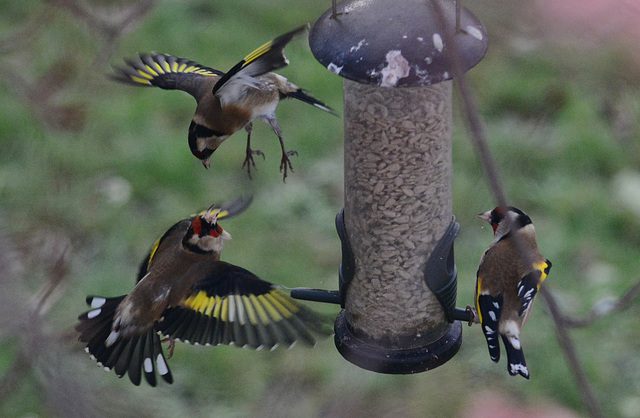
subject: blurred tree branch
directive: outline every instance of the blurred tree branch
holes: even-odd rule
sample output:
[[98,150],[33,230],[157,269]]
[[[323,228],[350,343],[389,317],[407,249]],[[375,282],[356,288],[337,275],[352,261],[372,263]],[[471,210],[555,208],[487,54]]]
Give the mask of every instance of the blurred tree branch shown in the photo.
[[541,293],[549,309],[552,318],[556,326],[556,334],[560,345],[581,393],[584,403],[591,417],[604,417],[601,407],[589,382],[578,357],[577,351],[574,343],[563,320],[564,317],[560,310],[555,298],[546,286],[541,286]]
[[65,9],[71,13],[76,19],[83,23],[91,30],[99,34],[108,40],[112,41],[124,35],[133,29],[152,8],[158,0],[140,0],[133,3],[127,1],[121,5],[107,9],[79,0],[44,0],[48,4]]
[[[559,311],[558,312],[558,319],[565,328],[579,328],[589,326],[597,320],[602,317],[622,311],[628,308],[637,299],[640,292],[640,281],[638,281],[619,298],[615,299],[609,298],[603,299],[595,303],[587,315],[580,317],[569,316]],[[550,292],[548,298],[553,298]]]
[[47,18],[49,14],[49,10],[43,10],[28,21],[20,26],[20,29],[13,34],[2,40],[0,40],[0,54],[5,55],[23,49],[36,38],[41,35],[42,32],[46,26],[42,24]]
[[[91,400],[91,394],[75,374],[66,372],[66,364],[59,361],[70,340],[57,338],[59,333],[50,329],[48,318],[51,309],[64,293],[64,289],[69,279],[68,275],[71,251],[70,240],[66,236],[38,230],[41,239],[33,242],[28,242],[20,249],[4,236],[0,236],[0,275],[3,291],[0,295],[0,304],[3,310],[0,331],[1,341],[14,349],[16,353],[11,363],[0,379],[0,402],[4,401],[16,392],[28,381],[33,382],[51,411],[55,411],[55,415],[75,417],[95,415],[95,405]],[[44,279],[37,291],[31,291],[22,277],[38,278],[40,268]],[[72,398],[76,398],[74,402],[67,402]],[[53,392],[57,396],[50,396]]]
[[[155,5],[158,0],[140,0],[133,2],[126,2],[108,7],[81,0],[45,0],[47,6],[24,23],[11,35],[0,41],[0,53],[3,59],[3,81],[14,93],[32,109],[39,120],[49,127],[57,130],[70,131],[80,130],[85,124],[85,107],[83,103],[58,104],[54,102],[55,95],[63,91],[64,87],[78,74],[83,62],[68,58],[76,54],[57,53],[58,59],[49,65],[44,75],[38,78],[29,75],[27,70],[30,65],[32,46],[56,20],[51,8],[58,9],[72,17],[98,38],[99,46],[92,61],[97,65],[102,65],[108,61],[120,38],[133,30]],[[27,59],[17,63],[10,60],[6,56],[13,53],[27,53]]]

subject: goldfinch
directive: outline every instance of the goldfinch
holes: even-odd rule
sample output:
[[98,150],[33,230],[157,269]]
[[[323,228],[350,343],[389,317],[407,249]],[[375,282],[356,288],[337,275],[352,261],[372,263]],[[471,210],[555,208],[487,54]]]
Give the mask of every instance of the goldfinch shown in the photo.
[[212,153],[230,136],[243,128],[247,131],[246,156],[242,167],[247,166],[249,177],[251,177],[251,166],[255,167],[254,155],[265,156],[261,151],[252,149],[250,143],[253,120],[260,118],[269,124],[279,140],[282,152],[280,170],[286,180],[288,168],[293,171],[290,157],[298,153],[285,150],[281,129],[276,120],[275,111],[280,100],[290,97],[298,99],[333,114],[330,108],[281,76],[270,72],[283,67],[289,63],[284,54],[284,48],[294,37],[307,29],[305,25],[274,39],[249,54],[226,73],[199,64],[189,60],[161,53],[139,54],[139,60],[125,61],[128,66],[116,68],[115,80],[138,86],[155,86],[164,89],[182,90],[193,96],[197,102],[195,114],[189,127],[188,140],[191,151],[208,169]]
[[262,280],[248,270],[219,260],[223,245],[232,238],[218,223],[218,218],[233,215],[244,208],[229,209],[212,206],[207,210],[173,225],[154,245],[140,267],[137,283],[129,295],[110,298],[94,296],[86,297],[90,310],[80,316],[76,329],[80,334],[79,340],[86,344],[86,351],[106,370],[114,369],[119,378],[128,373],[130,380],[136,385],[140,385],[142,373],[150,386],[156,386],[157,380],[156,371],[166,383],[172,383],[173,378],[161,345],[163,335],[168,339],[172,351],[174,341],[203,345],[234,345],[259,349],[265,348],[274,349],[281,343],[291,347],[297,342],[314,346],[317,336],[329,335],[326,320],[292,299],[275,285]]
[[509,375],[520,375],[529,380],[529,371],[526,364],[520,340],[520,333],[531,312],[535,296],[548,274],[552,264],[540,254],[536,240],[535,230],[530,218],[516,207],[497,208],[483,213],[478,216],[491,225],[494,232],[494,241],[482,255],[478,268],[475,298],[478,315],[488,346],[491,359],[495,362],[499,362],[500,352],[498,334],[502,339],[507,355]]

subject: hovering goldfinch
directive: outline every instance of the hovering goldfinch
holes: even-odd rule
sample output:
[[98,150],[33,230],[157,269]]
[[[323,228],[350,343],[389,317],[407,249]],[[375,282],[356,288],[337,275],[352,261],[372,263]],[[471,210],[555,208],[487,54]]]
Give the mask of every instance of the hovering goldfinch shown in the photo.
[[140,54],[140,60],[126,61],[127,67],[116,68],[117,74],[113,76],[116,80],[139,86],[155,86],[164,89],[182,90],[193,96],[197,102],[195,114],[189,127],[188,140],[191,151],[208,169],[212,153],[230,136],[243,128],[248,132],[244,164],[251,178],[251,166],[255,167],[254,155],[265,156],[261,151],[252,149],[250,143],[253,120],[260,118],[270,125],[279,140],[282,152],[280,170],[286,180],[288,169],[293,170],[290,158],[297,152],[285,150],[281,129],[276,120],[275,111],[281,99],[290,97],[298,99],[333,114],[330,108],[281,76],[270,72],[283,67],[289,63],[284,54],[284,48],[295,36],[305,31],[309,26],[305,25],[274,39],[249,54],[226,73],[204,66],[189,60],[161,53]]
[[136,385],[140,385],[142,373],[151,387],[157,383],[156,371],[167,383],[172,383],[173,378],[161,346],[161,336],[168,338],[172,353],[174,341],[203,345],[234,345],[259,349],[265,348],[274,349],[280,344],[292,346],[298,341],[307,345],[314,345],[317,337],[330,334],[325,320],[291,298],[275,285],[262,280],[247,270],[219,260],[223,245],[232,238],[217,222],[219,218],[232,216],[246,209],[247,202],[234,203],[217,208],[213,206],[197,215],[180,221],[171,227],[154,245],[140,267],[137,283],[129,295],[111,298],[92,296],[86,298],[91,309],[80,316],[76,329],[80,334],[79,340],[87,344],[86,351],[107,370],[114,369],[119,378],[128,373],[130,380]]
[[494,241],[482,255],[478,269],[475,298],[478,315],[489,349],[490,358],[495,362],[499,362],[500,352],[498,334],[502,338],[507,356],[509,374],[514,376],[519,374],[528,379],[529,375],[520,341],[520,333],[531,312],[535,295],[548,274],[552,264],[540,254],[536,240],[535,230],[530,218],[520,210],[514,207],[497,207],[478,216],[490,224],[494,232]]

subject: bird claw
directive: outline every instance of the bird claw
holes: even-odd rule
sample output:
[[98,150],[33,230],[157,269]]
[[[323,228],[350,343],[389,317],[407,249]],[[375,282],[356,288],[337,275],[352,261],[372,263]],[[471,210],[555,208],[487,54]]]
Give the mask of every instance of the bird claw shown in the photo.
[[283,183],[286,179],[288,170],[291,170],[291,172],[294,172],[293,167],[291,161],[289,157],[294,155],[298,155],[297,151],[285,151],[287,152],[283,152],[280,167],[280,172],[283,172]]
[[249,148],[246,151],[246,157],[243,163],[242,167],[243,169],[246,165],[247,167],[248,175],[250,179],[252,179],[251,170],[252,165],[255,169],[256,165],[253,156],[255,155],[259,155],[263,157],[263,160],[267,159],[266,158],[263,152],[259,150],[253,150]]
[[175,344],[175,340],[174,340],[171,338],[168,337],[162,340],[161,339],[161,343],[169,342],[168,350],[168,354],[166,358],[169,359],[171,359],[174,353]]
[[475,322],[476,324],[477,316],[475,310],[469,305],[467,305],[466,308],[470,315],[468,323],[468,326],[472,326]]

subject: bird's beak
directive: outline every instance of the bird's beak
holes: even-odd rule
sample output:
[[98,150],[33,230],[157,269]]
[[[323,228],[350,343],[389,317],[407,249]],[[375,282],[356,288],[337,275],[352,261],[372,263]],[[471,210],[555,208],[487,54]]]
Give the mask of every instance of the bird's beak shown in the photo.
[[206,157],[208,158],[202,160],[202,163],[205,168],[205,169],[209,169],[210,165],[210,157]]
[[489,223],[491,223],[491,211],[486,211],[486,212],[479,214],[478,217],[479,218]]

